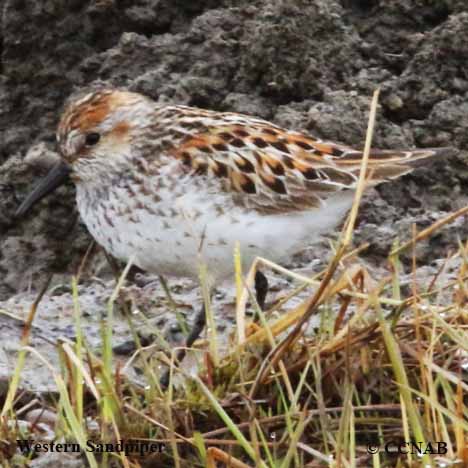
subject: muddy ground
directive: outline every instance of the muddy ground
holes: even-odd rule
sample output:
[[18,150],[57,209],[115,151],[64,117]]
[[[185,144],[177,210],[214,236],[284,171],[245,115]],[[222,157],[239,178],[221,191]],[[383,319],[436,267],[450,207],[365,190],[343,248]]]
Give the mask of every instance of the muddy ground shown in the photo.
[[[372,272],[385,272],[385,260],[394,238],[409,239],[413,222],[421,229],[468,203],[468,4],[463,0],[396,0],[391,2],[374,0],[241,0],[237,1],[193,0],[103,0],[97,1],[33,0],[0,0],[0,313],[0,378],[5,382],[14,365],[22,323],[30,305],[51,272],[57,273],[41,306],[32,336],[32,345],[55,363],[55,341],[74,337],[71,279],[92,239],[77,218],[72,185],[45,200],[19,223],[12,215],[38,177],[44,174],[55,158],[54,132],[63,102],[72,90],[100,80],[144,93],[161,102],[184,104],[223,111],[234,111],[260,116],[277,124],[362,148],[370,100],[375,87],[382,88],[374,146],[389,148],[452,146],[460,150],[456,156],[426,165],[398,181],[368,191],[361,210],[354,243],[371,243],[361,257]],[[79,289],[85,334],[94,347],[100,343],[99,327],[114,280],[103,254],[97,251],[83,272]],[[164,330],[176,339],[181,337],[164,293],[157,279],[138,274],[129,287],[136,323],[148,334],[147,322],[141,318],[144,312],[155,329]],[[417,260],[422,277],[435,273],[444,257],[468,236],[468,223],[461,219],[417,247]],[[317,272],[326,262],[330,252],[326,242],[293,258],[289,267]],[[22,385],[33,391],[49,391],[53,386],[48,372],[31,358]],[[197,302],[196,288],[184,279],[170,283],[174,299],[187,305],[179,310],[188,312]],[[232,289],[220,289],[216,301],[220,329],[232,322]],[[121,316],[116,327],[115,345],[125,355],[129,338],[128,324]],[[289,284],[284,278],[271,279],[277,295]],[[411,257],[403,256],[407,272]]]

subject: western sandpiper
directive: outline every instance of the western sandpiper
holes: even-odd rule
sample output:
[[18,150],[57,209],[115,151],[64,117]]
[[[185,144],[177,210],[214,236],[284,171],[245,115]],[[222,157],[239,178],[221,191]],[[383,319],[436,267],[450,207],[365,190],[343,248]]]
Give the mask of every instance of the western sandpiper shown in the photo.
[[[21,216],[34,204],[69,178],[76,184],[78,211],[94,239],[114,256],[125,261],[131,258],[140,269],[163,275],[197,277],[201,258],[207,266],[211,284],[215,285],[233,272],[233,248],[239,242],[243,261],[248,264],[258,255],[280,263],[305,246],[310,245],[335,228],[351,206],[363,153],[343,145],[321,140],[306,134],[284,129],[267,121],[245,115],[212,111],[176,105],[162,105],[140,94],[116,89],[98,89],[75,97],[68,103],[58,126],[57,139],[61,160],[37,186],[18,209],[17,215]],[[416,162],[445,153],[447,148],[397,151],[372,149],[368,165],[370,186],[410,173]],[[191,336],[187,344],[191,345],[196,337]],[[197,325],[203,327],[203,317]]]

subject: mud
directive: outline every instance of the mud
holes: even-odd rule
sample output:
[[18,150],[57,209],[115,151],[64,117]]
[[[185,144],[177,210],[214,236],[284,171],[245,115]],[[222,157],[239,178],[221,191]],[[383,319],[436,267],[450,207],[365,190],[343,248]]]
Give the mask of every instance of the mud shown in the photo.
[[[414,223],[419,230],[468,203],[468,70],[467,65],[468,7],[465,1],[452,0],[379,2],[375,0],[252,1],[112,0],[74,1],[0,0],[0,300],[0,308],[18,319],[0,313],[0,368],[2,380],[10,376],[21,330],[21,320],[50,272],[56,272],[51,289],[42,302],[33,335],[33,345],[56,365],[55,341],[60,338],[73,339],[73,304],[70,293],[71,274],[75,273],[91,240],[75,211],[73,187],[69,186],[45,200],[21,222],[14,221],[13,213],[37,179],[55,159],[54,133],[62,104],[72,90],[100,80],[147,94],[158,101],[254,114],[285,126],[362,148],[373,89],[380,86],[381,96],[374,145],[383,148],[455,146],[460,152],[449,160],[436,161],[399,180],[368,191],[362,206],[354,243],[369,242],[370,246],[361,256],[371,269],[386,270],[384,261],[396,236],[407,241]],[[84,330],[93,348],[100,345],[99,326],[106,309],[105,301],[114,287],[111,270],[99,251],[82,273],[80,291]],[[468,223],[462,218],[419,246],[416,261],[433,275],[439,260],[457,247],[457,240],[468,238]],[[136,282],[132,293],[147,305],[145,311],[156,329],[170,328],[174,315],[158,282],[149,288]],[[290,266],[318,271],[330,254],[325,243],[292,259]],[[35,361],[29,362],[22,385],[36,391],[51,391],[50,378]],[[181,281],[171,287],[179,302],[196,305],[195,286]],[[232,290],[221,291],[220,328],[228,324],[232,311]],[[115,345],[124,345],[131,335],[123,317],[115,328]],[[278,278],[272,284],[279,292],[287,282]],[[403,259],[407,267],[411,260],[408,253]]]

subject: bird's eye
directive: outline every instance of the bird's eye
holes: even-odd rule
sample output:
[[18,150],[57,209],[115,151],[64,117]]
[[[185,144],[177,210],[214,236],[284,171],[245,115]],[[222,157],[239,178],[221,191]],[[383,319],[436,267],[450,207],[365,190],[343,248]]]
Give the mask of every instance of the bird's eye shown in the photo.
[[88,133],[85,138],[85,142],[87,146],[92,146],[98,143],[100,139],[100,134],[95,132],[91,132],[93,133]]

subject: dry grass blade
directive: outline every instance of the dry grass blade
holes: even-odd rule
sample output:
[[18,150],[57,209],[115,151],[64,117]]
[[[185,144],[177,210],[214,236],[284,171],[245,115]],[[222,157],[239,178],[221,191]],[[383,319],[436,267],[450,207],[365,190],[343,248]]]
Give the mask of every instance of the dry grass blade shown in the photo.
[[420,241],[428,237],[443,226],[452,222],[459,217],[463,216],[468,213],[468,206],[467,206],[460,209],[455,212],[448,215],[444,218],[432,224],[432,225],[420,232],[419,232],[417,236],[404,244],[390,253],[391,256],[396,255],[402,252],[410,247],[415,243]]
[[231,455],[220,449],[214,447],[210,447],[207,451],[207,455],[206,464],[207,468],[216,468],[216,461],[220,461],[227,466],[233,468],[251,468],[250,466],[244,463]]
[[75,366],[80,369],[80,373],[97,402],[99,402],[101,397],[99,392],[94,383],[89,373],[86,369],[82,360],[77,356],[68,343],[63,343],[62,348],[65,353]]
[[315,293],[305,306],[305,312],[289,335],[272,350],[264,361],[250,392],[250,398],[254,397],[258,386],[265,378],[270,369],[275,367],[281,357],[287,349],[291,347],[300,336],[304,326],[308,321],[314,312],[317,305],[321,299],[352,239],[352,235],[360,203],[366,182],[367,167],[371,146],[376,115],[379,94],[379,90],[376,90],[372,99],[364,151],[354,200],[350,214],[347,221],[345,233],[336,254],[328,268],[324,277],[320,285]]
[[[235,246],[234,257],[236,292],[236,314],[237,336],[238,344],[241,345],[245,342],[246,337],[245,336],[245,309],[248,295],[245,287],[242,289],[242,272],[241,255],[239,243],[237,242]],[[247,276],[246,282],[249,286],[253,285],[254,277],[257,263],[257,259],[255,259]]]

